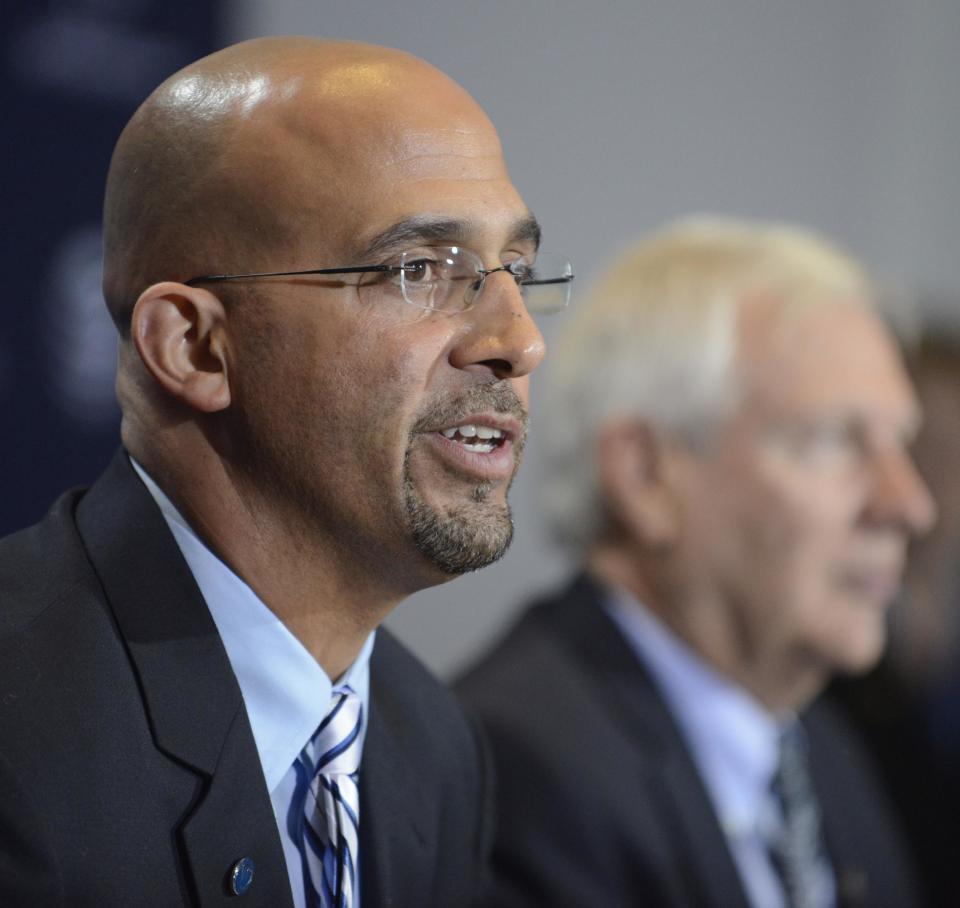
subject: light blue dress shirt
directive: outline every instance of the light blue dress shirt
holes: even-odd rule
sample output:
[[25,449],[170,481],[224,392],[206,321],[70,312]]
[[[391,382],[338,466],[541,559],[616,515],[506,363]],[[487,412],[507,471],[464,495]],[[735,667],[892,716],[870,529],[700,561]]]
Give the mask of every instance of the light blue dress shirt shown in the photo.
[[[749,901],[753,908],[786,908],[784,888],[770,858],[769,846],[782,822],[771,788],[778,761],[778,743],[781,729],[796,717],[775,717],[749,693],[715,671],[632,596],[621,590],[606,599],[606,610],[652,676],[679,727],[697,767],[722,828]],[[824,863],[819,876],[818,905],[822,908],[835,907],[835,886],[829,866]]]
[[[305,908],[304,882],[298,845],[288,835],[286,817],[297,782],[293,763],[326,714],[334,685],[317,662],[280,620],[234,572],[205,546],[159,487],[132,457],[132,465],[157,503],[208,605],[241,690],[279,830],[296,908]],[[362,703],[361,747],[366,734],[369,700],[369,663],[375,632],[368,637],[358,657],[337,683],[351,686]],[[359,855],[354,904],[359,907]]]

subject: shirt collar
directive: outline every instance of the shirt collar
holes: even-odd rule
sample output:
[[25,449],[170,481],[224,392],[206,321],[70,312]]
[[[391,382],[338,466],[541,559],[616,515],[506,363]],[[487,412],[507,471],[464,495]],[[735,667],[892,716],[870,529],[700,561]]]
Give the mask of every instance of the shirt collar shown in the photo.
[[[334,685],[316,660],[245,582],[206,547],[165,494],[132,456],[132,465],[156,501],[200,589],[216,625],[242,693],[268,790],[272,793],[321,722],[328,709]],[[369,696],[369,662],[376,634],[371,632],[357,658],[336,685],[350,685],[362,703],[361,744],[365,735]]]
[[770,787],[777,763],[780,722],[748,692],[717,672],[655,617],[647,608],[623,590],[618,590],[605,601],[606,609],[629,643],[647,667],[665,699],[687,742],[726,833],[733,836],[752,832],[767,822],[766,812],[770,803]]

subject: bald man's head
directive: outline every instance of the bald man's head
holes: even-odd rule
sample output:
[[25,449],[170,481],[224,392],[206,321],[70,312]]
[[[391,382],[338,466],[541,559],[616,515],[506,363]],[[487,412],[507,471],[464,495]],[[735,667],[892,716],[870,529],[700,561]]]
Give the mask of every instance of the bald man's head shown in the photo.
[[266,38],[235,45],[191,64],[161,84],[136,112],[119,139],[109,170],[104,211],[104,296],[119,331],[126,336],[133,306],[143,289],[162,280],[183,281],[201,274],[349,264],[322,261],[323,249],[318,248],[318,226],[327,249],[348,248],[349,233],[363,232],[352,208],[352,195],[372,171],[401,161],[406,179],[418,179],[418,161],[433,165],[435,137],[443,133],[448,170],[457,168],[458,143],[464,145],[464,167],[473,167],[478,154],[499,161],[500,147],[490,122],[465,91],[429,64],[402,52],[363,44],[303,38]]

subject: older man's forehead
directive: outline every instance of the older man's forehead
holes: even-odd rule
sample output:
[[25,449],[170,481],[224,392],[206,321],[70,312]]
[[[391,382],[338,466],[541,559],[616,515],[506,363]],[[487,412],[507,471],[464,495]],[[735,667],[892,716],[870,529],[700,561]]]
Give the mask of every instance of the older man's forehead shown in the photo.
[[919,418],[917,405],[894,339],[877,313],[866,306],[839,302],[812,307],[785,322],[770,321],[768,331],[757,332],[745,344],[740,356],[742,388],[745,398],[754,401],[764,409],[813,418],[849,418],[852,414],[896,425],[898,431],[909,433],[915,430]]

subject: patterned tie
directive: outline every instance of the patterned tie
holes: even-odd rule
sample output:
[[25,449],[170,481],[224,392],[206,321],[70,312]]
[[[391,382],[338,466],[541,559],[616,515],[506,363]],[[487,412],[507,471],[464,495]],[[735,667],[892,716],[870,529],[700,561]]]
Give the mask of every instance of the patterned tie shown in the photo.
[[297,787],[288,821],[292,836],[300,848],[308,908],[350,908],[354,905],[355,870],[358,847],[359,797],[358,786],[362,708],[359,698],[348,685],[333,690],[330,707],[323,721],[296,761]]
[[807,767],[807,744],[803,727],[798,723],[794,723],[781,733],[778,764],[773,784],[774,793],[778,800],[782,816],[782,825],[771,849],[773,862],[781,877],[790,908],[821,908],[830,897],[829,868],[822,843],[820,811]]

